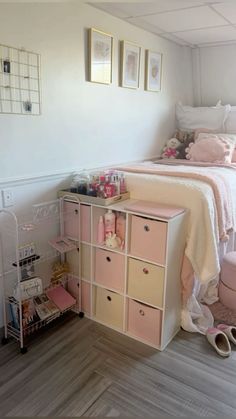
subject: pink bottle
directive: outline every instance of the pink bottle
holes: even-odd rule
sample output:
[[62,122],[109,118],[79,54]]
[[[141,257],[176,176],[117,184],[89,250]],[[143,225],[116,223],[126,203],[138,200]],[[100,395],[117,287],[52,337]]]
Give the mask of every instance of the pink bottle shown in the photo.
[[109,233],[114,234],[115,234],[115,218],[116,218],[114,213],[110,209],[105,213],[104,217],[105,225],[105,238]]
[[104,225],[103,216],[100,216],[98,224],[97,239],[98,244],[104,245],[105,233]]

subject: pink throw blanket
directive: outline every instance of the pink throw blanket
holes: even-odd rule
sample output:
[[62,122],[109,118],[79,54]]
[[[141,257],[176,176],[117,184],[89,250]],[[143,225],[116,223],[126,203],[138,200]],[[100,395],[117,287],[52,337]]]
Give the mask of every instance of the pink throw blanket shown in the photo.
[[[236,165],[222,164],[210,164],[196,163],[180,160],[171,161],[161,160],[154,164],[150,162],[150,165],[142,164],[120,167],[119,169],[129,172],[151,174],[155,174],[159,176],[169,176],[174,177],[187,178],[202,181],[210,185],[213,191],[217,210],[218,220],[219,236],[222,241],[227,241],[229,237],[228,235],[230,231],[235,230],[232,205],[231,194],[228,185],[223,176],[218,173],[211,172],[209,173],[203,173],[202,170],[198,170],[198,167],[207,166],[226,167],[236,171]],[[179,167],[179,165],[183,165],[188,166],[188,170],[185,170]],[[168,169],[163,169],[162,165],[169,165]],[[189,170],[189,165],[192,168]],[[178,165],[178,170],[176,168]]]

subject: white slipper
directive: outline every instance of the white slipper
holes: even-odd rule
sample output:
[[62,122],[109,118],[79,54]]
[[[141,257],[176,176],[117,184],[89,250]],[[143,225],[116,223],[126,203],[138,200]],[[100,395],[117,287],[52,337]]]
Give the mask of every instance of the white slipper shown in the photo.
[[216,328],[208,328],[206,332],[206,337],[209,342],[214,348],[219,355],[223,357],[228,357],[231,353],[231,347],[229,341],[229,340],[226,334],[220,330]]
[[227,335],[228,339],[234,344],[236,345],[236,327],[234,326],[227,325],[223,324],[219,324],[218,326],[217,324],[217,329],[218,329]]

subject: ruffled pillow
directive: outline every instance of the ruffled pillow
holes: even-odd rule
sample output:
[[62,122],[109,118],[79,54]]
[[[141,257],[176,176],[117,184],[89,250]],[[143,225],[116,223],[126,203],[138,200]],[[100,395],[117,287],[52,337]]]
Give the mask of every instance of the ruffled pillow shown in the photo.
[[[218,133],[214,135],[214,138],[220,137],[224,139],[229,143],[233,144],[234,146],[234,150],[232,158],[232,162],[236,162],[236,135],[234,134]],[[206,138],[212,137],[212,134],[207,133],[206,129],[200,132],[200,130],[196,130],[195,133],[195,142],[198,142]]]
[[234,145],[223,138],[219,136],[209,136],[196,143],[191,143],[186,151],[187,153],[186,158],[192,161],[198,162],[221,163],[231,163],[234,149]]

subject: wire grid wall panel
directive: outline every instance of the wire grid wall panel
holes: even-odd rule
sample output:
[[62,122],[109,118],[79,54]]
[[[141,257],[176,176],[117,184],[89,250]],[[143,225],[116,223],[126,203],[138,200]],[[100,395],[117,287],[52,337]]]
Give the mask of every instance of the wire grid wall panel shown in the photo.
[[40,55],[37,53],[0,44],[0,113],[5,114],[32,115],[41,115],[40,70]]

